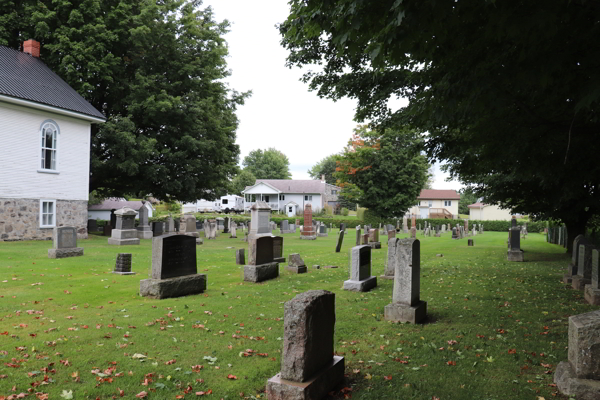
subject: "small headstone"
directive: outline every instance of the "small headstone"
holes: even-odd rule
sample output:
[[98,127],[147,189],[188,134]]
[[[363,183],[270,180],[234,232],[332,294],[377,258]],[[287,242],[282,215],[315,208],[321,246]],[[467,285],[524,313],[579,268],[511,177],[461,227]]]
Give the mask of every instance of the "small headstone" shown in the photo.
[[108,244],[115,245],[140,245],[140,240],[138,237],[138,232],[135,226],[135,218],[137,213],[132,208],[125,207],[115,212],[116,220],[116,228],[111,231],[111,238],[108,239]]
[[248,265],[244,265],[244,281],[255,282],[259,282],[275,278],[279,276],[279,267],[278,262],[274,261],[273,252],[274,248],[273,241],[274,237],[259,234],[259,236],[251,237],[250,235],[248,240],[249,246],[249,256]]
[[404,233],[408,233],[407,217],[405,215],[403,218],[403,231]]
[[411,237],[412,239],[416,239],[416,227],[412,227],[411,230]]
[[191,215],[189,214],[184,217],[185,219],[184,230],[185,228],[185,235],[190,236],[197,238],[201,237],[200,236],[198,232],[196,230],[196,219],[195,215]]
[[175,232],[175,228],[174,221],[171,215],[169,215],[166,220],[165,223],[165,232],[168,233],[173,233]]
[[318,227],[318,234],[316,234],[320,237],[328,237],[327,229],[325,225],[323,224]]
[[369,243],[369,235],[368,233],[364,233],[366,234],[362,235],[362,245],[368,245]]
[[237,225],[234,223],[232,224],[231,225],[231,233],[230,238],[237,238],[236,229],[237,229]]
[[48,250],[48,258],[63,258],[79,256],[83,256],[85,248],[77,247],[77,229],[74,227],[62,226],[64,227],[57,227],[53,228],[53,248]]
[[338,253],[342,250],[341,249],[342,246],[345,233],[345,231],[341,230],[340,231],[338,234],[338,239],[335,252]]
[[230,228],[231,218],[227,217],[225,219],[224,217],[223,229],[223,233],[230,233]]
[[87,231],[90,232],[97,232],[98,230],[97,221],[94,219],[88,219],[87,224]]
[[168,234],[153,238],[152,243],[152,273],[151,278],[140,281],[140,295],[158,299],[191,295],[201,293],[206,289],[206,274],[197,274],[196,241],[194,237],[176,234]]
[[280,232],[283,234],[284,233],[289,233],[290,228],[289,227],[289,221],[287,220],[283,220],[281,223],[281,228]]
[[284,329],[283,352],[281,363],[281,372],[268,380],[266,388],[267,400],[317,400],[323,398],[344,379],[344,357],[334,356],[335,298],[335,294],[324,290],[313,290],[298,295],[284,304]]
[[358,225],[356,227],[356,246],[358,246],[362,243],[360,243],[361,239],[361,227],[362,226]]
[[600,398],[600,365],[598,361],[600,357],[600,309],[590,312],[569,317],[568,340],[568,361],[559,362],[554,375],[554,381],[561,393],[570,397],[585,400],[594,400]]
[[285,268],[289,271],[296,273],[303,273],[307,272],[307,268],[303,260],[300,255],[296,253],[293,253],[289,255],[289,259],[288,264]]
[[270,206],[266,202],[258,201],[250,208],[251,212],[251,224],[249,236],[249,239],[260,236],[265,235],[271,235],[270,222],[270,218],[271,210]]
[[239,265],[245,265],[245,249],[240,249],[236,250],[236,264]]
[[163,234],[163,232],[164,222],[154,222],[153,221],[152,226],[153,237],[159,236]]
[[351,250],[351,258],[350,279],[344,282],[343,286],[344,290],[366,292],[377,286],[377,279],[375,276],[371,276],[371,247],[366,245],[353,247]]
[[393,302],[384,308],[384,318],[388,321],[418,323],[426,318],[427,303],[420,299],[420,242],[416,239],[395,239],[399,242],[396,245],[396,256],[393,293]]
[[468,239],[468,246],[474,246],[474,239]]
[[132,275],[136,273],[131,271],[132,263],[132,253],[118,253],[116,260],[115,268],[112,272],[116,274],[123,275]]

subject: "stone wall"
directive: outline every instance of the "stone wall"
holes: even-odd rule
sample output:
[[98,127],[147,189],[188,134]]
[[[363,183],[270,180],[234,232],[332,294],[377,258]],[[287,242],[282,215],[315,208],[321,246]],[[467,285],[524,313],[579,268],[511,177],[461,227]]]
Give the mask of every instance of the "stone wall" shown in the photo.
[[[328,205],[330,201],[334,201],[337,202],[338,200],[338,196],[341,189],[341,188],[338,187],[334,185],[326,184],[325,186],[324,201],[324,205]],[[332,194],[333,189],[334,190],[338,191],[337,192],[336,194]]]
[[[53,228],[40,228],[40,199],[12,199],[0,198],[0,241],[31,240],[52,240]],[[56,226],[76,226],[78,239],[87,239],[87,201],[83,200],[56,200]]]

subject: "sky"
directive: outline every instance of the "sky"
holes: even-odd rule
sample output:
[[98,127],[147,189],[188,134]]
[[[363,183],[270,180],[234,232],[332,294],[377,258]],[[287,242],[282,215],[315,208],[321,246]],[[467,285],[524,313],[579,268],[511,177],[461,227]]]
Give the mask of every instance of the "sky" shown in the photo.
[[[356,106],[355,100],[345,98],[335,102],[329,99],[320,99],[315,92],[308,91],[308,85],[300,81],[302,74],[310,69],[288,68],[284,64],[288,53],[280,44],[280,36],[276,26],[287,18],[290,9],[286,0],[263,0],[256,2],[245,0],[205,0],[203,6],[211,6],[217,21],[227,20],[231,23],[230,31],[225,37],[229,47],[228,66],[232,74],[226,80],[231,88],[239,92],[252,91],[252,95],[237,111],[239,122],[236,141],[240,148],[240,163],[249,151],[274,147],[289,157],[292,179],[310,179],[307,171],[325,157],[343,150],[357,124],[353,119]],[[457,182],[445,182],[446,175],[439,170],[439,165],[434,165],[434,189],[458,189],[462,186]]]

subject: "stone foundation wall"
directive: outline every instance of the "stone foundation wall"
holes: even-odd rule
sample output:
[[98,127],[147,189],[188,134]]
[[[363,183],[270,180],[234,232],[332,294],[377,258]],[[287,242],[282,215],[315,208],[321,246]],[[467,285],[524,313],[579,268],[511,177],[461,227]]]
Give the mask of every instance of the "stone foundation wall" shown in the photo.
[[[31,240],[52,240],[53,228],[40,228],[40,203],[39,199],[12,199],[0,198],[0,241]],[[77,230],[77,235],[78,239],[87,239],[87,201],[83,200],[56,200],[56,226],[74,226]]]

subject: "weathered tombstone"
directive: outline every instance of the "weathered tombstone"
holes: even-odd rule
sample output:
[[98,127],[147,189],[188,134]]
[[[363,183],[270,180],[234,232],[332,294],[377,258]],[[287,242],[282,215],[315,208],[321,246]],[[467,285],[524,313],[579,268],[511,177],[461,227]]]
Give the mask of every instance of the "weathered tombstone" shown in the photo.
[[282,234],[286,233],[290,233],[289,230],[290,230],[289,225],[289,221],[287,220],[283,220],[281,223],[281,228],[280,233]]
[[420,242],[416,239],[397,239],[395,268],[393,292],[393,302],[384,308],[384,318],[388,321],[418,323],[427,317],[427,303],[420,299]]
[[316,233],[314,230],[312,222],[312,208],[311,204],[306,204],[304,211],[304,228],[300,237],[301,239],[310,240],[316,240]]
[[224,218],[220,217],[218,217],[216,218],[217,226],[217,230],[224,230],[225,228],[225,222]]
[[600,398],[600,365],[598,361],[600,357],[600,309],[590,312],[569,317],[568,340],[568,361],[559,362],[554,375],[554,381],[561,393],[580,400],[596,400]]
[[237,250],[236,251],[236,264],[239,265],[244,265],[245,263],[245,249],[239,249]]
[[339,253],[341,250],[345,233],[343,230],[339,230],[341,231],[338,234],[338,239],[335,251],[337,253]]
[[372,249],[379,249],[381,248],[381,244],[379,240],[379,230],[375,229],[370,229],[369,232],[369,245],[370,245]]
[[290,224],[290,228],[289,229],[290,233],[296,233],[296,224]]
[[573,241],[572,255],[572,259],[567,268],[567,273],[563,277],[563,282],[568,284],[572,284],[572,277],[577,275],[577,271],[579,262],[578,260],[579,254],[579,244],[588,244],[588,242],[584,235],[579,234]]
[[474,246],[474,239],[468,239],[468,246]]
[[258,237],[267,235],[271,236],[270,221],[270,216],[271,210],[270,206],[266,203],[261,201],[257,201],[251,208],[251,226],[249,236],[249,240]]
[[98,230],[97,221],[94,219],[88,219],[87,224],[87,231],[90,232],[97,232]]
[[77,229],[74,227],[62,226],[64,227],[57,227],[53,228],[53,248],[48,250],[48,258],[63,258],[79,256],[83,256],[85,248],[77,247]]
[[188,235],[168,234],[153,238],[152,243],[152,273],[151,278],[140,281],[140,295],[158,299],[183,296],[201,293],[206,289],[206,274],[197,274],[196,243],[195,238]]
[[508,261],[519,262],[524,262],[523,250],[520,249],[520,235],[519,237],[520,230],[518,227],[510,228],[509,234],[510,232],[509,239],[509,248],[507,252],[507,257]]
[[307,272],[307,268],[303,260],[299,254],[297,253],[293,253],[289,255],[289,259],[288,264],[285,268],[287,270],[296,273],[303,273]]
[[392,238],[395,238],[396,237],[396,233],[395,229],[391,230],[390,230],[387,232],[388,240]]
[[362,243],[360,243],[361,237],[361,227],[362,226],[358,225],[356,227],[356,246],[358,246]]
[[196,217],[193,215],[187,214],[189,215],[185,215],[185,222],[184,226],[185,232],[186,235],[194,237],[199,238],[199,234],[196,230]]
[[393,238],[388,236],[388,247],[387,260],[384,271],[384,275],[380,275],[380,278],[387,279],[394,279],[395,270],[396,254],[396,245],[398,241],[394,236]]
[[402,228],[404,233],[408,233],[408,229],[407,220],[406,214],[402,219]]
[[591,283],[585,285],[584,296],[585,300],[590,304],[595,305],[600,305],[600,281],[599,258],[600,253],[598,249],[592,249],[592,272]]
[[249,237],[248,241],[249,245],[249,256],[248,265],[244,265],[244,281],[255,282],[259,282],[275,278],[279,276],[279,268],[278,263],[273,260],[273,236],[264,236]]
[[230,228],[231,218],[227,217],[225,219],[224,217],[223,231],[224,235],[226,233],[230,233]]
[[344,357],[334,356],[335,300],[335,294],[324,290],[314,290],[299,294],[293,299],[284,304],[284,332],[283,355],[281,363],[281,372],[267,381],[266,391],[268,400],[317,400],[323,398],[344,379]]
[[456,227],[452,228],[452,239],[459,239],[459,238]]
[[411,237],[412,239],[416,239],[416,227],[413,226],[411,229]]
[[586,284],[591,284],[592,266],[592,250],[596,247],[588,243],[579,243],[579,250],[577,274],[572,277],[572,288],[578,290],[584,290]]
[[116,228],[111,231],[111,238],[108,239],[108,244],[115,245],[140,245],[140,240],[138,237],[138,232],[135,226],[135,219],[136,213],[132,208],[125,207],[115,212],[116,218]]
[[413,214],[411,218],[411,228],[416,228],[416,215]]
[[343,290],[366,292],[377,286],[377,279],[375,276],[371,276],[371,254],[372,248],[366,245],[353,247],[351,250],[351,257],[350,280],[344,281]]
[[279,236],[274,236],[273,239],[273,261],[276,262],[285,262],[285,258],[283,256],[283,237]]
[[175,228],[174,221],[171,215],[169,215],[166,220],[165,223],[165,233],[170,234],[168,233],[173,233],[175,232]]
[[136,273],[131,271],[132,261],[132,253],[118,253],[116,260],[115,268],[111,273],[122,275],[132,275]]
[[318,229],[318,234],[316,234],[320,237],[328,237],[327,229],[325,225],[323,224],[321,225],[320,225]]
[[230,238],[237,238],[236,229],[237,229],[237,225],[234,221],[231,225],[231,233]]
[[206,239],[209,239],[211,235],[210,225],[208,221],[205,219],[203,224],[204,230],[204,234]]
[[153,235],[152,229],[150,227],[148,221],[148,210],[145,204],[145,200],[141,203],[143,203],[138,212],[139,216],[139,223],[137,228],[138,232],[138,239],[152,239]]
[[369,235],[366,231],[362,236],[362,245],[368,245],[369,243]]

